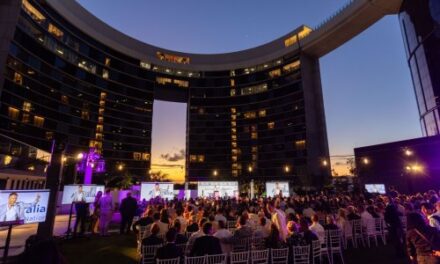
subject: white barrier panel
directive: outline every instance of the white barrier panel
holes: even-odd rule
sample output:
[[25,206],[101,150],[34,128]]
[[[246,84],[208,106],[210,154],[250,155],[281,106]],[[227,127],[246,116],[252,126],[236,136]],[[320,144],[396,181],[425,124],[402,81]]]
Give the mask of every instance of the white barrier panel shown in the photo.
[[198,192],[197,192],[199,197],[223,198],[225,197],[230,198],[235,197],[237,198],[239,194],[238,183],[239,182],[198,182]]
[[159,197],[165,199],[173,199],[174,197],[174,185],[173,183],[151,182],[142,182],[141,185],[141,195],[140,199],[142,200],[144,199],[148,201],[148,200],[153,199]]
[[65,185],[64,188],[61,204],[66,205],[66,204],[70,204],[74,202],[80,202],[93,203],[95,199],[96,193],[100,191],[104,193],[104,186],[100,185]]
[[0,225],[17,224],[24,224],[44,222],[46,218],[49,195],[50,194],[49,190],[2,190],[0,193]]
[[281,194],[284,196],[289,196],[289,183],[287,182],[266,182],[266,193],[267,197],[273,197]]
[[365,189],[370,193],[386,194],[385,184],[365,184]]

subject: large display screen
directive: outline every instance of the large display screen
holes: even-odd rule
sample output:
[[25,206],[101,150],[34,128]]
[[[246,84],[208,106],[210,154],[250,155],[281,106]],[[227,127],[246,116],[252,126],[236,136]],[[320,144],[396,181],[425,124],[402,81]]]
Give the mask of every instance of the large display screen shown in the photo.
[[227,198],[238,197],[239,193],[238,186],[238,182],[198,182],[198,196],[200,197],[221,198]]
[[287,182],[266,182],[266,193],[267,197],[273,197],[282,194],[282,196],[289,196],[289,183]]
[[95,199],[96,194],[100,191],[104,193],[104,186],[100,185],[65,185],[64,188],[62,199],[62,205],[71,204],[75,202],[80,202],[93,203]]
[[48,202],[50,193],[49,190],[0,190],[0,225],[19,224],[24,224],[44,222],[46,218]]
[[383,184],[365,184],[365,188],[367,191],[367,192],[371,193],[386,194],[385,185]]
[[157,198],[159,197],[165,199],[173,199],[174,197],[174,185],[173,183],[153,182],[145,182],[141,183],[141,200],[145,199],[147,201],[151,199]]

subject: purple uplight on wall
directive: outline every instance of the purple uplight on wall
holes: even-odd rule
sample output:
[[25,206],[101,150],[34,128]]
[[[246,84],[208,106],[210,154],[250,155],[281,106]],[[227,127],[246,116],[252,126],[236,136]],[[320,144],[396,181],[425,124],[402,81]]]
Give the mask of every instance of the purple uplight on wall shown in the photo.
[[77,165],[77,171],[79,172],[83,172],[85,173],[84,180],[84,184],[91,184],[92,182],[92,178],[93,172],[95,172],[100,173],[105,172],[105,163],[104,159],[102,159],[101,155],[95,151],[95,148],[90,148],[88,153],[86,152],[80,154],[79,157],[81,158]]

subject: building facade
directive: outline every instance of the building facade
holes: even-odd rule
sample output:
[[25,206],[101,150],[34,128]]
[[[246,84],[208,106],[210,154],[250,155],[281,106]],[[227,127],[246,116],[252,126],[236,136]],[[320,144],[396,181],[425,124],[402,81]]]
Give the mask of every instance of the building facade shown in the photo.
[[298,47],[301,40],[311,31],[303,25],[289,35],[257,48],[235,53],[210,55],[187,54],[169,51],[140,42],[116,31],[93,16],[74,1],[48,1],[25,0],[8,2],[0,7],[2,12],[8,14],[8,18],[1,21],[2,40],[1,63],[1,78],[0,133],[42,149],[49,151],[53,138],[67,142],[68,155],[93,147],[105,158],[107,171],[111,171],[121,164],[131,173],[148,179],[151,152],[152,108],[155,99],[187,103],[187,180],[232,179],[283,179],[310,185],[320,182],[329,175],[329,168],[321,166],[323,160],[328,160],[328,152],[318,59],[302,53]]
[[423,136],[430,136],[440,134],[440,113],[439,109],[440,105],[440,24],[440,2],[435,0],[405,0],[402,5],[399,16],[408,63],[411,73],[419,111]]

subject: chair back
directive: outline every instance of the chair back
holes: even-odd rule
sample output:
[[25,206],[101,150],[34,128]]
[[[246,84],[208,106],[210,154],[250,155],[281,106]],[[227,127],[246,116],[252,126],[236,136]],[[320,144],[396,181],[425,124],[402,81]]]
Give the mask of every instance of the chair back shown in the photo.
[[306,245],[308,246],[295,246],[292,248],[293,254],[293,263],[298,264],[309,264],[310,262],[310,246]]
[[157,249],[161,247],[163,245],[145,245],[141,247],[141,250],[142,264],[154,264],[155,262],[155,257]]
[[187,244],[186,243],[182,243],[180,244],[176,244],[176,246],[180,249],[182,253],[185,253]]
[[264,249],[266,250],[255,250],[251,251],[251,264],[267,264],[269,261],[269,249]]
[[231,221],[227,221],[227,227],[230,228],[236,228],[237,221],[235,220]]
[[227,257],[226,254],[218,254],[216,255],[207,255],[206,258],[206,264],[226,264]]
[[340,230],[328,230],[328,248],[331,250],[339,250],[341,249],[342,233]]
[[313,241],[312,242],[311,248],[312,252],[312,257],[314,260],[317,259],[321,259],[321,250],[322,246],[319,240],[315,240]]
[[253,236],[251,239],[251,246],[252,250],[262,250],[266,248],[265,245],[265,241],[263,237],[259,237]]
[[184,264],[206,264],[206,256],[199,256],[195,257],[185,257],[184,260]]
[[289,249],[287,248],[283,248],[281,249],[271,249],[271,263],[274,264],[287,264],[288,262],[288,255]]
[[249,237],[250,238],[245,238],[237,239],[233,244],[233,252],[237,252],[248,251],[250,248],[250,244],[251,238]]
[[249,251],[245,251],[243,252],[232,252],[231,255],[231,259],[230,263],[233,264],[248,264],[249,260],[249,256],[250,252]]
[[350,221],[352,226],[353,234],[356,235],[362,235],[362,220],[360,219],[356,219],[358,220],[352,220]]
[[167,259],[156,259],[156,264],[179,264],[180,262],[180,258],[178,257],[179,258]]

